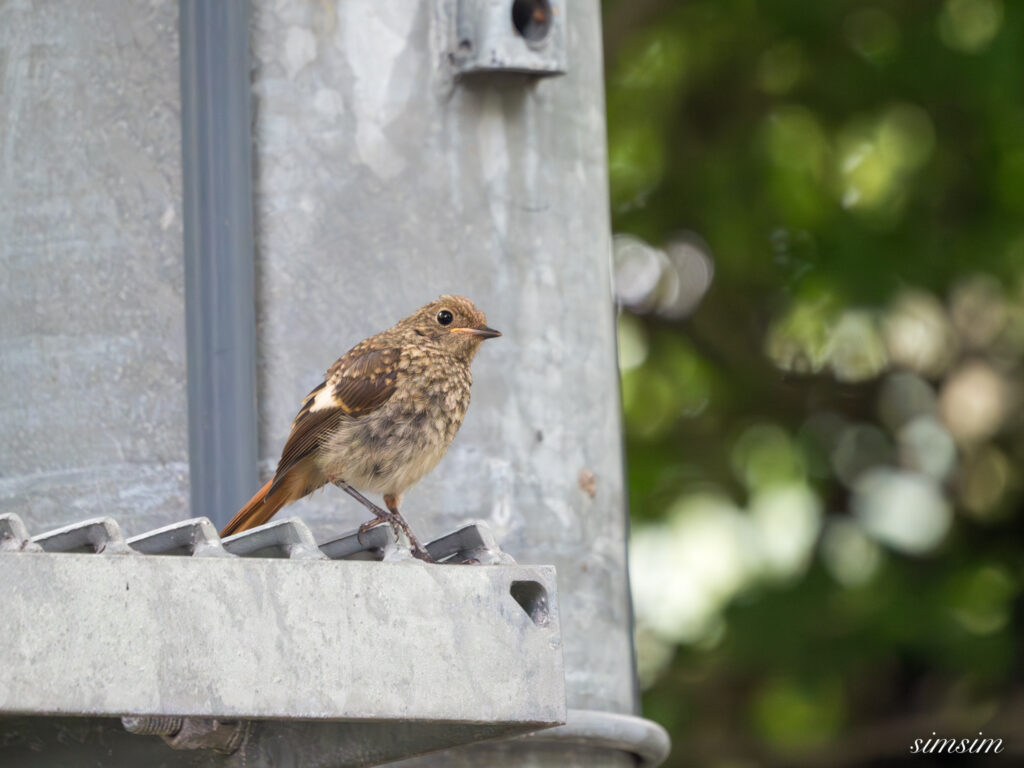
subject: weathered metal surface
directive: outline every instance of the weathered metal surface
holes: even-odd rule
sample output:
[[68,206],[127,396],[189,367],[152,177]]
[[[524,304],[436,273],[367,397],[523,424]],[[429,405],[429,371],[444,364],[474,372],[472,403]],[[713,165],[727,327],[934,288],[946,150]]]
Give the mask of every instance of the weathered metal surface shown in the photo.
[[521,766],[550,765],[585,765],[600,768],[607,766],[638,766],[642,768],[655,768],[667,758],[670,748],[670,740],[664,728],[648,720],[633,716],[604,712],[569,709],[565,725],[532,733],[505,742],[466,745],[437,755],[392,763],[397,768],[409,768],[413,766],[455,768],[472,768],[518,759]]
[[[300,519],[283,519],[221,541],[206,518],[185,521],[126,540],[111,518],[90,519],[33,537],[17,515],[0,515],[0,578],[8,590],[0,632],[4,672],[0,695],[0,763],[13,766],[68,764],[180,766],[367,766],[474,741],[518,734],[565,720],[564,687],[553,568],[545,567],[426,565],[405,554],[386,525],[318,545]],[[487,529],[472,524],[426,545],[436,558],[457,562],[506,561]],[[126,740],[116,721],[95,717],[124,713],[124,729],[138,735]],[[331,562],[338,557],[401,560],[397,563]]]
[[[558,569],[569,706],[632,713],[636,706],[625,548],[626,528],[612,297],[599,3],[573,3],[566,13],[568,72],[562,77],[539,78],[510,74],[455,78],[446,58],[453,2],[348,0],[341,2],[254,3],[252,36],[258,284],[260,455],[267,474],[276,461],[301,398],[319,382],[326,367],[347,348],[445,291],[469,295],[505,335],[475,358],[472,404],[451,449],[438,468],[405,495],[403,513],[423,540],[477,518],[485,520],[503,549],[520,562],[554,563]],[[319,537],[338,535],[364,520],[363,509],[330,487],[293,507]],[[585,468],[597,479],[593,487],[578,482]]]
[[101,517],[74,523],[33,537],[32,542],[40,546],[44,551],[52,553],[67,553],[71,552],[117,554],[128,554],[131,550],[127,545],[118,523],[111,517]]
[[172,524],[131,538],[127,542],[132,549],[143,554],[193,556],[224,556],[228,554],[224,549],[216,529],[208,518],[196,518]]
[[[418,562],[376,563],[297,559],[71,554],[4,552],[0,554],[0,580],[5,584],[0,640],[4,653],[4,684],[0,688],[0,714],[167,715],[227,718],[251,718],[448,721],[467,723],[555,723],[564,720],[564,688],[553,568],[514,566],[429,566]],[[546,621],[538,623],[511,593],[514,582],[538,582],[546,592]]]
[[303,559],[327,559],[326,555],[319,550],[308,527],[298,518],[290,518],[273,521],[257,528],[228,537],[223,543],[225,549],[232,554],[243,556],[296,558]]
[[544,0],[455,0],[455,12],[451,23],[453,27],[449,44],[449,61],[459,74],[514,72],[539,76],[563,74],[567,68],[566,33],[566,2]]
[[[3,740],[0,761],[5,768],[48,768],[70,766],[77,768],[104,768],[128,766],[155,768],[348,768],[383,764],[403,756],[421,754],[460,744],[521,734],[532,726],[500,723],[480,724],[399,722],[395,723],[249,722],[246,740],[236,752],[227,756],[208,750],[176,750],[156,736],[141,736],[126,732],[118,719],[52,717],[48,718],[0,717],[0,736]],[[522,762],[517,765],[528,766],[534,763]],[[608,764],[595,762],[596,768]]]
[[[519,560],[558,566],[568,699],[573,707],[629,713],[636,707],[625,555],[626,535],[613,319],[608,270],[609,231],[599,3],[574,3],[565,17],[566,76],[549,78],[481,73],[460,77],[449,55],[457,2],[303,1],[252,5],[254,172],[257,243],[259,451],[265,476],[272,470],[298,404],[340,352],[444,291],[470,295],[506,335],[476,361],[473,406],[445,462],[407,495],[402,509],[422,539],[453,528],[466,519],[484,517],[504,550]],[[97,515],[114,514],[129,535],[185,517],[187,495],[176,2],[130,6],[105,0],[86,5],[60,0],[45,7],[19,2],[0,5],[0,152],[0,230],[11,233],[0,245],[11,278],[3,284],[1,429],[8,438],[0,449],[0,510],[17,510],[36,529]],[[486,748],[490,765],[597,766],[631,764],[632,756],[611,750],[518,742]],[[320,540],[340,537],[365,519],[358,505],[331,489],[293,507]],[[290,765],[283,739],[258,763]],[[338,564],[265,561],[307,568]],[[597,483],[577,482],[586,469]]]
[[119,0],[27,2],[0,2],[0,285],[0,512],[18,512],[35,531],[101,515],[113,515],[131,534],[187,516],[188,490],[181,201],[181,140],[176,2],[126,3]]

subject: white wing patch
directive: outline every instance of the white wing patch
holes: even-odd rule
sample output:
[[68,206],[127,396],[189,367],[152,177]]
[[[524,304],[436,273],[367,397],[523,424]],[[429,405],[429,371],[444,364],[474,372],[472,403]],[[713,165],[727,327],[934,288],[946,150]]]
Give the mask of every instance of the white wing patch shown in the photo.
[[316,395],[311,405],[308,410],[312,412],[330,408],[338,408],[338,405],[333,396],[334,386],[332,383],[327,383]]

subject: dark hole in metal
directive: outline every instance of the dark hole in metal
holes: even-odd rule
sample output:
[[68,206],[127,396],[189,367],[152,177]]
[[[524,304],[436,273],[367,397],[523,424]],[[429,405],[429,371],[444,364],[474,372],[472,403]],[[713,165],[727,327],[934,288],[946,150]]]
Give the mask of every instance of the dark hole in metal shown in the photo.
[[552,9],[548,0],[514,0],[512,7],[512,21],[515,28],[522,37],[528,41],[534,42],[542,40],[549,32],[552,20]]
[[536,626],[546,626],[549,621],[547,592],[543,585],[535,581],[514,581],[509,589],[511,595],[533,622]]

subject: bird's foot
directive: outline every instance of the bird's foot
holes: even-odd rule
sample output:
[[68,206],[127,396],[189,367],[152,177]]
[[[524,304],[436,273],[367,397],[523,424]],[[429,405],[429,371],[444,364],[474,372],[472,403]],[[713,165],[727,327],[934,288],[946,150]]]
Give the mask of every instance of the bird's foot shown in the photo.
[[390,524],[393,530],[397,536],[402,529],[398,522],[392,518],[393,516],[387,513],[382,513],[377,517],[361,524],[358,529],[360,534],[364,534],[371,529],[383,524]]
[[419,541],[402,516],[396,512],[375,512],[377,517],[360,525],[359,534],[365,533],[372,528],[385,523],[391,525],[397,539],[401,539],[402,533],[408,539],[412,555],[425,562],[437,562],[429,554],[426,549]]
[[428,551],[417,542],[410,541],[410,551],[414,557],[428,563],[436,563],[437,561],[430,555]]

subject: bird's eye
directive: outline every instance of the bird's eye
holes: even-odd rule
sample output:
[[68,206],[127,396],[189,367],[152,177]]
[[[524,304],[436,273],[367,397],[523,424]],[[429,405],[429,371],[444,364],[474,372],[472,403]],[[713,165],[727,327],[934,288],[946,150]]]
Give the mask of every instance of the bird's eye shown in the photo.
[[452,323],[453,319],[453,315],[449,310],[443,309],[437,315],[437,322],[443,326],[446,326]]

